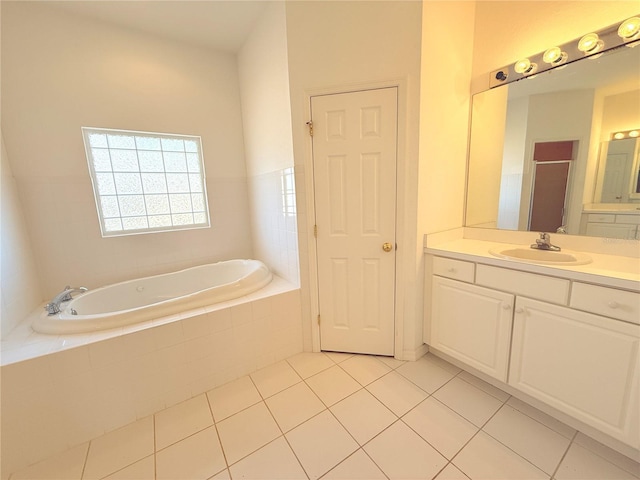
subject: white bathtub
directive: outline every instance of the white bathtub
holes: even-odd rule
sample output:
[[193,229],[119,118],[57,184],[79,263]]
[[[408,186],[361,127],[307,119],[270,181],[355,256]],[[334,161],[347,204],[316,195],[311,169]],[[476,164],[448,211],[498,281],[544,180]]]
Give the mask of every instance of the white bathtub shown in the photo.
[[203,265],[175,272],[122,282],[88,291],[61,305],[61,314],[49,315],[45,312],[34,321],[32,328],[37,332],[49,334],[79,333],[104,330],[149,320],[208,305],[240,297],[261,289],[272,280],[272,274],[264,264],[257,260],[231,260],[211,264]]

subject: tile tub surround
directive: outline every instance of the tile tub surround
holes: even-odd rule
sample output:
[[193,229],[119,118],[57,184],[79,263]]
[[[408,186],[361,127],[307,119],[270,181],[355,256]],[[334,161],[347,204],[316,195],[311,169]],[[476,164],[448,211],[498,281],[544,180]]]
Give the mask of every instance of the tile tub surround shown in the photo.
[[[301,353],[132,423],[12,474],[10,480],[53,478],[69,480],[108,478],[147,480],[175,478],[192,479],[383,479],[387,478],[436,479],[579,479],[638,480],[640,465],[608,449],[584,435],[429,353],[415,362],[403,362],[384,357],[327,353]],[[346,375],[351,382],[325,383],[317,378]]]
[[135,325],[87,335],[49,336],[29,331],[29,318],[2,342],[1,392],[2,422],[2,472],[15,470],[88,441],[105,433],[201,394],[227,382],[284,359],[303,350],[299,289],[277,277],[266,288],[242,298]]

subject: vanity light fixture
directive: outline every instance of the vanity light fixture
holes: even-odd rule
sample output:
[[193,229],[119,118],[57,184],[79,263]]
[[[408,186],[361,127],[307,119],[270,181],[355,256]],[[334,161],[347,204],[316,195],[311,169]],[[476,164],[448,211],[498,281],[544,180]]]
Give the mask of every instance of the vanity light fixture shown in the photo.
[[640,17],[631,17],[623,22],[619,27],[617,32],[620,37],[626,42],[632,41],[640,38]]
[[529,75],[533,73],[537,70],[537,64],[532,62],[527,58],[525,58],[520,60],[514,64],[514,72],[525,75]]
[[560,65],[566,62],[568,57],[567,53],[560,48],[556,46],[548,49],[544,52],[543,57],[544,62],[554,66]]
[[633,130],[629,132],[629,137],[634,138],[636,138],[640,136],[640,132],[637,130]]
[[625,134],[621,132],[620,132],[613,134],[613,138],[617,140],[623,139],[625,138]]
[[611,139],[614,140],[620,140],[628,138],[636,138],[640,136],[640,129],[635,129],[633,130],[622,131],[616,132],[611,134]]
[[598,34],[594,33],[590,33],[585,35],[579,40],[577,49],[582,52],[586,55],[591,55],[600,51],[604,46],[604,42],[600,39]]

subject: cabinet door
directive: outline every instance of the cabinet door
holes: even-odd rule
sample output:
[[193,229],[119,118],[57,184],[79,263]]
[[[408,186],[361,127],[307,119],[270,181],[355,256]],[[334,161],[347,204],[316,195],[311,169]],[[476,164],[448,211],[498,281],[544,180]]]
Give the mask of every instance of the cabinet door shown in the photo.
[[456,281],[434,276],[432,290],[431,342],[433,347],[495,378],[506,382],[512,319],[513,295]]
[[636,448],[640,446],[639,425],[638,378],[640,374],[638,350],[639,344],[640,326],[527,299],[518,298],[515,310],[509,384],[530,395]]
[[635,238],[636,227],[632,225],[612,224],[600,223],[587,223],[586,231],[586,235],[590,236],[625,239],[631,239]]

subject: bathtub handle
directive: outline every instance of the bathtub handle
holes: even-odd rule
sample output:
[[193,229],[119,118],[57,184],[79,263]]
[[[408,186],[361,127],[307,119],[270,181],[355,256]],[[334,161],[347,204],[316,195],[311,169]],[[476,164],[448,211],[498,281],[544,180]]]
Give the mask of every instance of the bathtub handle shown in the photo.
[[54,297],[51,302],[47,303],[44,308],[48,313],[48,315],[54,315],[60,313],[60,304],[63,302],[68,301],[72,299],[72,294],[78,292],[82,293],[86,292],[89,288],[83,287],[73,288],[69,286],[66,286],[65,289]]

